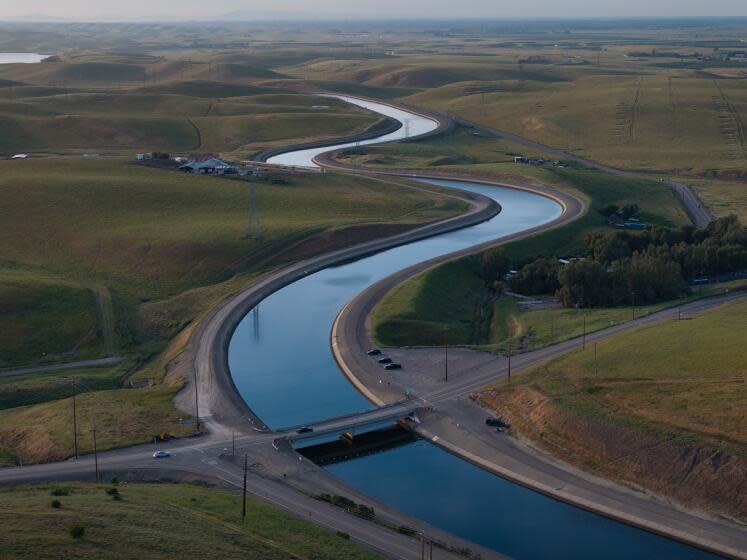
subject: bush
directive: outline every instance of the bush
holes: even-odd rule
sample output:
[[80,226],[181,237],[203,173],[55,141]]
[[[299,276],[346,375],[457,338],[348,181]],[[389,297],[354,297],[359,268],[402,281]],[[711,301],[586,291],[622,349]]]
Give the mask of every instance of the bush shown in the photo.
[[521,268],[518,274],[511,279],[510,283],[511,289],[515,292],[525,295],[538,295],[553,294],[559,288],[558,277],[559,265],[557,259],[547,258],[540,258]]
[[51,490],[50,494],[53,496],[65,496],[69,495],[69,490],[62,488],[56,488]]
[[350,535],[348,533],[341,531],[337,531],[336,534],[337,536],[346,540],[348,540],[350,539]]
[[113,476],[111,480],[111,484],[115,486],[119,484],[119,480],[117,476]]
[[502,247],[498,247],[487,250],[483,253],[481,259],[481,276],[487,285],[491,285],[494,281],[499,280],[509,271],[511,264]]
[[74,525],[69,529],[69,533],[72,538],[78,540],[83,538],[85,531],[84,526],[80,525]]
[[52,499],[50,506],[53,508],[58,509],[60,508],[62,504],[61,504],[60,500],[54,499],[53,501]]

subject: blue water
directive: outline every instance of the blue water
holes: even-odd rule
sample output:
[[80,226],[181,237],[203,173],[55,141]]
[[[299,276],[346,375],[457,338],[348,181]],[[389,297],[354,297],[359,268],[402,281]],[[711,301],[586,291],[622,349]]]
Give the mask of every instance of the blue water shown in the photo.
[[364,457],[326,467],[332,473],[362,491],[411,515],[486,547],[520,560],[595,560],[599,559],[612,560],[704,560],[718,557],[690,547],[590,513],[531,491],[486,472],[428,443],[422,441],[394,450]]
[[326,269],[302,279],[270,296],[243,320],[230,343],[229,364],[235,382],[241,394],[258,416],[269,426],[275,428],[302,424],[343,414],[370,409],[370,405],[348,382],[340,372],[332,356],[329,337],[334,319],[347,302],[370,285],[390,274],[413,264],[551,221],[561,214],[561,206],[545,197],[518,190],[451,181],[429,181],[434,184],[457,187],[486,195],[498,201],[504,210],[491,220],[475,226],[392,249],[342,266]]

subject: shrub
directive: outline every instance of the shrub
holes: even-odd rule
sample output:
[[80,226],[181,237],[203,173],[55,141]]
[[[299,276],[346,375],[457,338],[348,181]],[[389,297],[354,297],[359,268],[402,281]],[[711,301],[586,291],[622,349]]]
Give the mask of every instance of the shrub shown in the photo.
[[52,499],[50,506],[53,508],[58,509],[60,508],[62,504],[61,504],[60,500],[54,499],[53,501]]
[[350,539],[350,535],[348,533],[341,531],[337,531],[336,534],[337,536],[346,540],[348,540]]
[[62,488],[55,488],[51,490],[50,494],[53,496],[65,496],[69,495],[69,490]]
[[115,486],[119,484],[119,480],[117,476],[113,476],[115,477],[112,477],[111,481],[110,481],[112,485],[116,485]]
[[84,526],[80,525],[75,525],[69,528],[69,532],[70,536],[74,539],[78,540],[83,538],[85,531]]

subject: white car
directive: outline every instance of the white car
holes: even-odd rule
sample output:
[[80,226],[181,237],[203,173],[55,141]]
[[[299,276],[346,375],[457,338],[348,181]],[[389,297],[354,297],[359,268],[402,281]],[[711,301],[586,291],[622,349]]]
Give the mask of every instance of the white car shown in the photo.
[[153,458],[167,458],[171,456],[171,452],[160,450],[162,451],[157,451],[153,453]]

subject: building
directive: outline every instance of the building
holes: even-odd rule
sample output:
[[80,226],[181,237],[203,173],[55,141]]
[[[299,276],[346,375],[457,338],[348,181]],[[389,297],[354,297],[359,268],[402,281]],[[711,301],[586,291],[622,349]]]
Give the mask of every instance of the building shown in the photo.
[[238,170],[233,166],[217,158],[212,158],[202,162],[190,162],[180,167],[180,170],[197,174],[208,175],[216,175],[235,174]]

